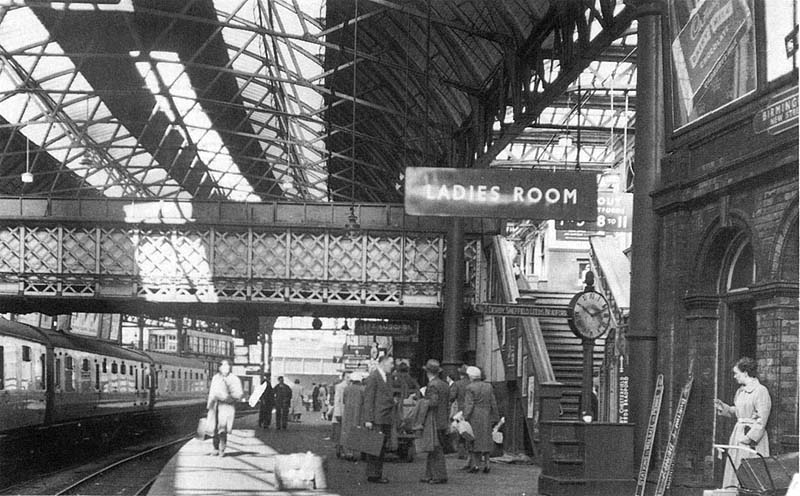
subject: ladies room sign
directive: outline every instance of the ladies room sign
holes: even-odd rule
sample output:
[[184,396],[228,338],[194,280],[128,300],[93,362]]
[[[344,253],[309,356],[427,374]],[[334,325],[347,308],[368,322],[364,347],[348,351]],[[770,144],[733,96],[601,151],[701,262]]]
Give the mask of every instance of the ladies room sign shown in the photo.
[[436,168],[408,167],[405,173],[405,209],[407,214],[422,216],[441,216],[571,220],[576,221],[595,221],[597,217],[597,173],[563,171],[551,172],[520,170]]

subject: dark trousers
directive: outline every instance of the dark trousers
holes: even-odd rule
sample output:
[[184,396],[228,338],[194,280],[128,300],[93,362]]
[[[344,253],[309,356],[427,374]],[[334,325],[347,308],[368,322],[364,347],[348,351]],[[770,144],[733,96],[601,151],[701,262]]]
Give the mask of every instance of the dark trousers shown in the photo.
[[289,413],[289,406],[278,405],[276,409],[276,429],[286,429],[288,421]]
[[447,480],[447,475],[444,451],[444,443],[449,442],[447,434],[447,429],[437,430],[437,435],[439,443],[439,446],[435,447],[433,451],[429,452],[427,456],[425,478],[430,479],[443,480]]
[[373,427],[380,431],[384,435],[382,448],[378,457],[371,455],[366,455],[366,475],[368,479],[378,479],[382,477],[382,471],[384,458],[386,449],[390,442],[391,436],[391,424],[379,424]]
[[261,404],[259,412],[259,426],[265,427],[269,427],[271,423],[272,419],[272,415],[273,405],[267,405]]

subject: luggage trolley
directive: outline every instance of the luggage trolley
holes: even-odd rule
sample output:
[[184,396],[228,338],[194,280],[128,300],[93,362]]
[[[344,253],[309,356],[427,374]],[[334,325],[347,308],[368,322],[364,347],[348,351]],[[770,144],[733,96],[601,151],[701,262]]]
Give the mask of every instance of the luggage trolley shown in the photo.
[[[725,454],[727,460],[733,465],[733,461],[730,455],[730,450],[739,450],[756,456],[759,460],[758,464],[763,467],[763,475],[761,470],[752,470],[753,464],[745,463],[745,460],[755,460],[756,458],[744,459],[738,469],[734,467],[740,487],[713,491],[714,496],[780,496],[785,495],[794,470],[786,467],[781,459],[772,457],[766,458],[755,450],[746,446],[734,445],[714,444],[713,448]],[[795,453],[795,460],[794,465],[797,465]]]

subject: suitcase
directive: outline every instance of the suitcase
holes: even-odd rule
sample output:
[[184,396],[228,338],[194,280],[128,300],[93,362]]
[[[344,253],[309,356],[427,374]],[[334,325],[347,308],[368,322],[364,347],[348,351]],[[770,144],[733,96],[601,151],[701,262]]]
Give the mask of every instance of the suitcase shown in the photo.
[[374,456],[379,456],[383,446],[384,436],[380,431],[368,429],[361,427],[357,427],[350,430],[343,447],[358,452],[366,453]]
[[276,455],[274,465],[274,473],[279,490],[298,490],[327,489],[324,460],[319,456],[307,451],[307,453],[302,453],[283,455]]
[[736,473],[740,483],[740,494],[769,495],[785,494],[791,482],[792,477],[798,466],[798,452],[776,456],[748,458],[743,459]]

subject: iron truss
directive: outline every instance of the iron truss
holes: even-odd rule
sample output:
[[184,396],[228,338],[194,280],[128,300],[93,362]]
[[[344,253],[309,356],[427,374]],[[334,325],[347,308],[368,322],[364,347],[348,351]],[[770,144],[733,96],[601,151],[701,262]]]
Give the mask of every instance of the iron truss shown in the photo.
[[[491,166],[495,160],[549,165],[581,161],[601,167],[613,162],[619,136],[632,132],[635,103],[635,20],[641,5],[659,2],[488,0],[346,0],[121,0],[117,5],[82,0],[64,5],[46,2],[0,8],[0,194],[60,197],[118,197],[250,201],[397,201],[402,194],[403,169],[407,166]],[[552,149],[559,135],[585,128],[586,149],[563,153]],[[36,177],[33,183],[22,183],[19,175],[28,170]]]

